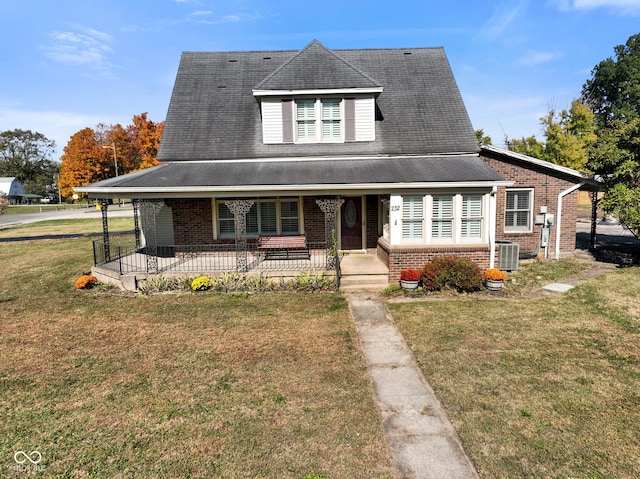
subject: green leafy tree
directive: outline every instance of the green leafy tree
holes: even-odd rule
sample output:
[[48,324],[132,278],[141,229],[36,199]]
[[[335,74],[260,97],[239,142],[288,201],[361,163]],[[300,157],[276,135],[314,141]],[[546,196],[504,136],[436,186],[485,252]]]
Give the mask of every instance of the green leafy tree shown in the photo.
[[594,120],[594,115],[586,104],[576,100],[572,102],[569,110],[564,109],[559,112],[551,109],[546,117],[542,117],[541,121],[545,128],[544,132],[545,142],[541,158],[547,161],[581,171],[586,171],[589,157],[589,149],[596,139]]
[[583,85],[583,96],[594,112],[598,138],[590,153],[588,165],[591,171],[602,176],[606,186],[606,193],[601,203],[604,209],[615,216],[639,238],[640,232],[640,33],[630,37],[626,44],[614,47],[615,58],[609,58],[599,63],[592,71],[592,77]]
[[483,129],[477,129],[479,130],[475,130],[475,132],[478,142],[481,144],[491,145],[492,144],[492,140],[490,136],[486,135],[485,134]]
[[596,143],[591,152],[590,166],[594,172],[602,176],[606,187],[606,193],[600,204],[608,212],[612,214],[636,236],[640,238],[640,117],[628,121],[616,120],[611,121],[608,127],[601,130]]
[[544,143],[540,141],[533,135],[529,137],[523,137],[519,139],[513,139],[505,138],[505,144],[509,150],[537,158],[543,158]]
[[505,139],[508,149],[560,165],[581,171],[588,171],[589,149],[596,139],[594,120],[594,115],[588,106],[575,99],[569,109],[556,110],[551,108],[546,116],[540,119],[543,128],[544,141],[538,140],[534,135],[513,140]]
[[26,130],[15,129],[15,130],[0,132],[0,177],[16,177],[23,185],[27,193],[43,196],[52,196],[56,194],[56,188],[54,179],[58,171],[58,164],[50,158],[55,151],[55,142],[46,138],[43,134]]
[[582,94],[584,100],[591,108],[595,115],[598,127],[603,128],[609,127],[614,120],[630,120],[640,116],[640,34],[630,36],[625,45],[619,45],[614,48],[615,58],[607,58],[594,67],[591,79],[587,80],[583,87]]

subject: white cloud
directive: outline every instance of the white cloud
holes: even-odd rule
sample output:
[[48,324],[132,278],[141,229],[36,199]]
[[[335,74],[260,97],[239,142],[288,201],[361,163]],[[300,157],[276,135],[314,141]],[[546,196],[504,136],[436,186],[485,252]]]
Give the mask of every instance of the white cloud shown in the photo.
[[640,14],[640,0],[557,0],[555,2],[560,10],[568,11],[575,10],[592,10],[600,8],[605,8],[613,12],[621,15],[630,14]]
[[59,159],[71,136],[83,129],[88,127],[93,128],[100,123],[111,124],[122,123],[122,119],[106,119],[102,117],[73,112],[53,111],[33,111],[8,107],[0,105],[0,131],[19,129],[28,130],[41,133],[50,140],[54,140],[56,144],[56,155],[53,159]]
[[527,6],[527,0],[519,0],[515,1],[511,1],[507,3],[503,3],[494,8],[495,11],[493,15],[483,26],[480,31],[482,36],[492,38],[496,38],[513,22],[523,13]]
[[108,44],[112,42],[112,37],[106,33],[90,28],[79,27],[77,31],[51,32],[50,37],[53,43],[41,47],[45,57],[56,62],[68,64],[85,65],[95,69],[102,69],[108,66],[108,56],[113,53],[113,48]]
[[549,52],[536,52],[528,55],[520,59],[520,64],[529,66],[532,65],[537,65],[555,60],[555,59],[560,58],[560,54]]

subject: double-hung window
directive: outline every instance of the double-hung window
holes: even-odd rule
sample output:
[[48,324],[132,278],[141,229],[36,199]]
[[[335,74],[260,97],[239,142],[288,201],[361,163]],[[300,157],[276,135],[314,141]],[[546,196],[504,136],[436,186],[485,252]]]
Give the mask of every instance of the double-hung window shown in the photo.
[[526,232],[531,231],[532,203],[532,189],[507,189],[506,194],[505,221],[505,231],[522,232]]
[[402,199],[402,238],[406,240],[423,240],[424,210],[424,196],[404,196]]
[[432,215],[431,234],[432,238],[437,239],[453,238],[453,226],[454,218],[453,195],[434,195],[432,198]]
[[461,238],[480,238],[482,234],[482,195],[462,195]]
[[335,142],[342,141],[344,136],[343,131],[343,121],[342,100],[335,98],[325,98],[321,99],[303,99],[295,101],[296,137],[296,142]]
[[[246,232],[248,236],[252,236],[284,234],[300,234],[299,200],[286,199],[271,200],[256,200],[246,215]],[[218,219],[218,229],[220,238],[233,238],[235,234],[235,227],[234,216],[224,202],[220,201],[217,205]]]
[[322,111],[322,140],[340,140],[342,136],[341,129],[341,102],[337,99],[321,99]]
[[296,123],[297,139],[300,141],[315,141],[316,137],[316,124],[315,105],[316,101],[312,99],[308,100],[300,100],[296,101]]

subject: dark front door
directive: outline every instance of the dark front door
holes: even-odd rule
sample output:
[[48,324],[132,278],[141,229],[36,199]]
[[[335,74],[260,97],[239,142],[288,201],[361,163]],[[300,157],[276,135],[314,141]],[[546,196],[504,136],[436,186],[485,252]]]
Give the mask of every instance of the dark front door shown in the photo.
[[354,249],[362,249],[362,197],[345,197],[344,202],[341,208],[341,248],[345,250]]

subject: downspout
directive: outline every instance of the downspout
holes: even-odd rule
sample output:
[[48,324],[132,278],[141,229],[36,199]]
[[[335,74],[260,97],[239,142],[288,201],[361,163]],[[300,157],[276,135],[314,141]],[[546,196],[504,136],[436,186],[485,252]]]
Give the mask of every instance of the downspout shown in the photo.
[[489,213],[489,220],[490,224],[488,229],[490,246],[490,258],[489,268],[495,268],[495,258],[496,236],[496,227],[497,223],[496,218],[497,212],[496,203],[497,187],[494,185],[490,194]]
[[562,209],[562,205],[563,197],[584,186],[587,182],[581,182],[559,193],[558,196],[556,214],[556,227],[555,250],[555,254],[554,259],[557,260],[560,258],[560,249],[561,229]]

